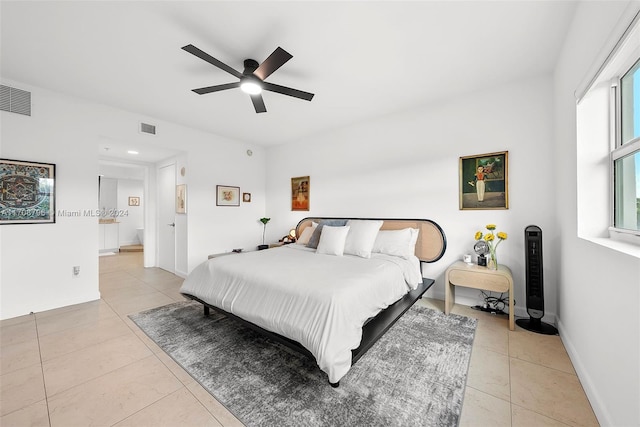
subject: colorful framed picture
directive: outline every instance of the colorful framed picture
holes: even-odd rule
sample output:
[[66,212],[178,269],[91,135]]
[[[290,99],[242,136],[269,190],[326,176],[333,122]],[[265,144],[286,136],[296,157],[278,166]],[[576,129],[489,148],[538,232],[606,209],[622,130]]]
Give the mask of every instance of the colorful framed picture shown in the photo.
[[301,177],[291,178],[291,192],[292,196],[291,209],[293,211],[309,211],[310,183],[310,177],[308,176]]
[[131,206],[140,206],[140,197],[136,197],[132,196],[133,197],[128,197],[128,205]]
[[459,210],[500,209],[508,209],[508,151],[461,157],[459,161],[459,178],[460,182],[459,201]]
[[55,223],[55,164],[33,162],[4,159],[0,159],[0,224],[22,224]]
[[250,201],[251,203],[251,193],[243,193],[243,202],[249,203]]
[[186,184],[181,184],[176,186],[176,213],[185,214],[186,212],[186,202],[187,198],[186,189]]
[[216,206],[240,206],[240,187],[229,186],[217,185],[216,188],[217,197],[216,198]]

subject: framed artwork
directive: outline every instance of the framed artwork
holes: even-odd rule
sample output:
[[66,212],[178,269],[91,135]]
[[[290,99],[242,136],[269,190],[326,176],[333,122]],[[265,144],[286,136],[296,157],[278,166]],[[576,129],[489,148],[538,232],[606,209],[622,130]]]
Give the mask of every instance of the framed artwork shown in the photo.
[[460,182],[459,197],[459,208],[463,210],[494,209],[508,209],[508,151],[461,157],[459,161],[459,178]]
[[186,191],[186,184],[181,184],[176,186],[176,213],[186,214],[186,200],[187,196]]
[[292,196],[291,209],[293,211],[309,211],[310,182],[310,177],[308,176],[301,177],[291,178],[291,192]]
[[217,195],[216,200],[216,206],[240,206],[240,187],[229,186],[217,185],[216,188]]
[[128,197],[128,205],[131,206],[140,206],[140,197],[136,197],[130,196],[132,197]]
[[251,202],[251,193],[243,193],[243,202]]
[[0,224],[22,224],[55,223],[55,164],[42,163],[4,159],[0,159]]

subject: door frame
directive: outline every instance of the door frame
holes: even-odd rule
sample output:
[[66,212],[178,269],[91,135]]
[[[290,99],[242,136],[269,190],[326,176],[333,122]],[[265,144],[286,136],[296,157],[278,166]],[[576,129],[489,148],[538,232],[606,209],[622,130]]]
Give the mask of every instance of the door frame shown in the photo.
[[[155,221],[156,225],[155,230],[156,241],[155,250],[155,266],[160,268],[160,230],[163,225],[161,222],[160,213],[161,208],[160,205],[160,193],[163,189],[160,186],[160,170],[166,167],[173,166],[174,170],[174,188],[177,181],[177,159],[172,158],[156,164],[155,175],[156,180],[155,185],[156,202],[154,212],[155,210]],[[176,271],[177,257],[176,230],[174,226],[174,243],[173,256],[174,260],[173,265],[173,271],[169,271],[174,274]],[[171,194],[174,194],[175,188],[171,189]]]

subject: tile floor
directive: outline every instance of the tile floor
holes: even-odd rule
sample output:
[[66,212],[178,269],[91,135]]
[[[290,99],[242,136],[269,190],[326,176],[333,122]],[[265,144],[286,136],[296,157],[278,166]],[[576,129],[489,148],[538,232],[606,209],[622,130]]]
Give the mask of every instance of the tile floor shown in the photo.
[[[157,426],[234,426],[242,424],[151,341],[127,318],[128,314],[182,300],[178,291],[182,279],[160,269],[142,268],[142,254],[133,252],[100,257],[100,284],[102,300],[1,321],[0,372],[0,426]],[[512,332],[508,331],[506,319],[456,305],[453,312],[479,319],[472,355],[461,422],[461,426],[586,426],[598,424],[559,337],[538,335],[519,328]],[[419,303],[442,311],[443,301],[424,299]]]

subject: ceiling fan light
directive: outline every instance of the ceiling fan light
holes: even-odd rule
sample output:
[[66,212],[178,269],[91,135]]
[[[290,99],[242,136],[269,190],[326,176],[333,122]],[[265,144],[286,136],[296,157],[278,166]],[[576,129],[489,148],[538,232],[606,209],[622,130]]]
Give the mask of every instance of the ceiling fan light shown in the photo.
[[262,92],[262,88],[257,82],[249,80],[248,80],[241,83],[241,90],[246,93],[252,95],[260,94]]

